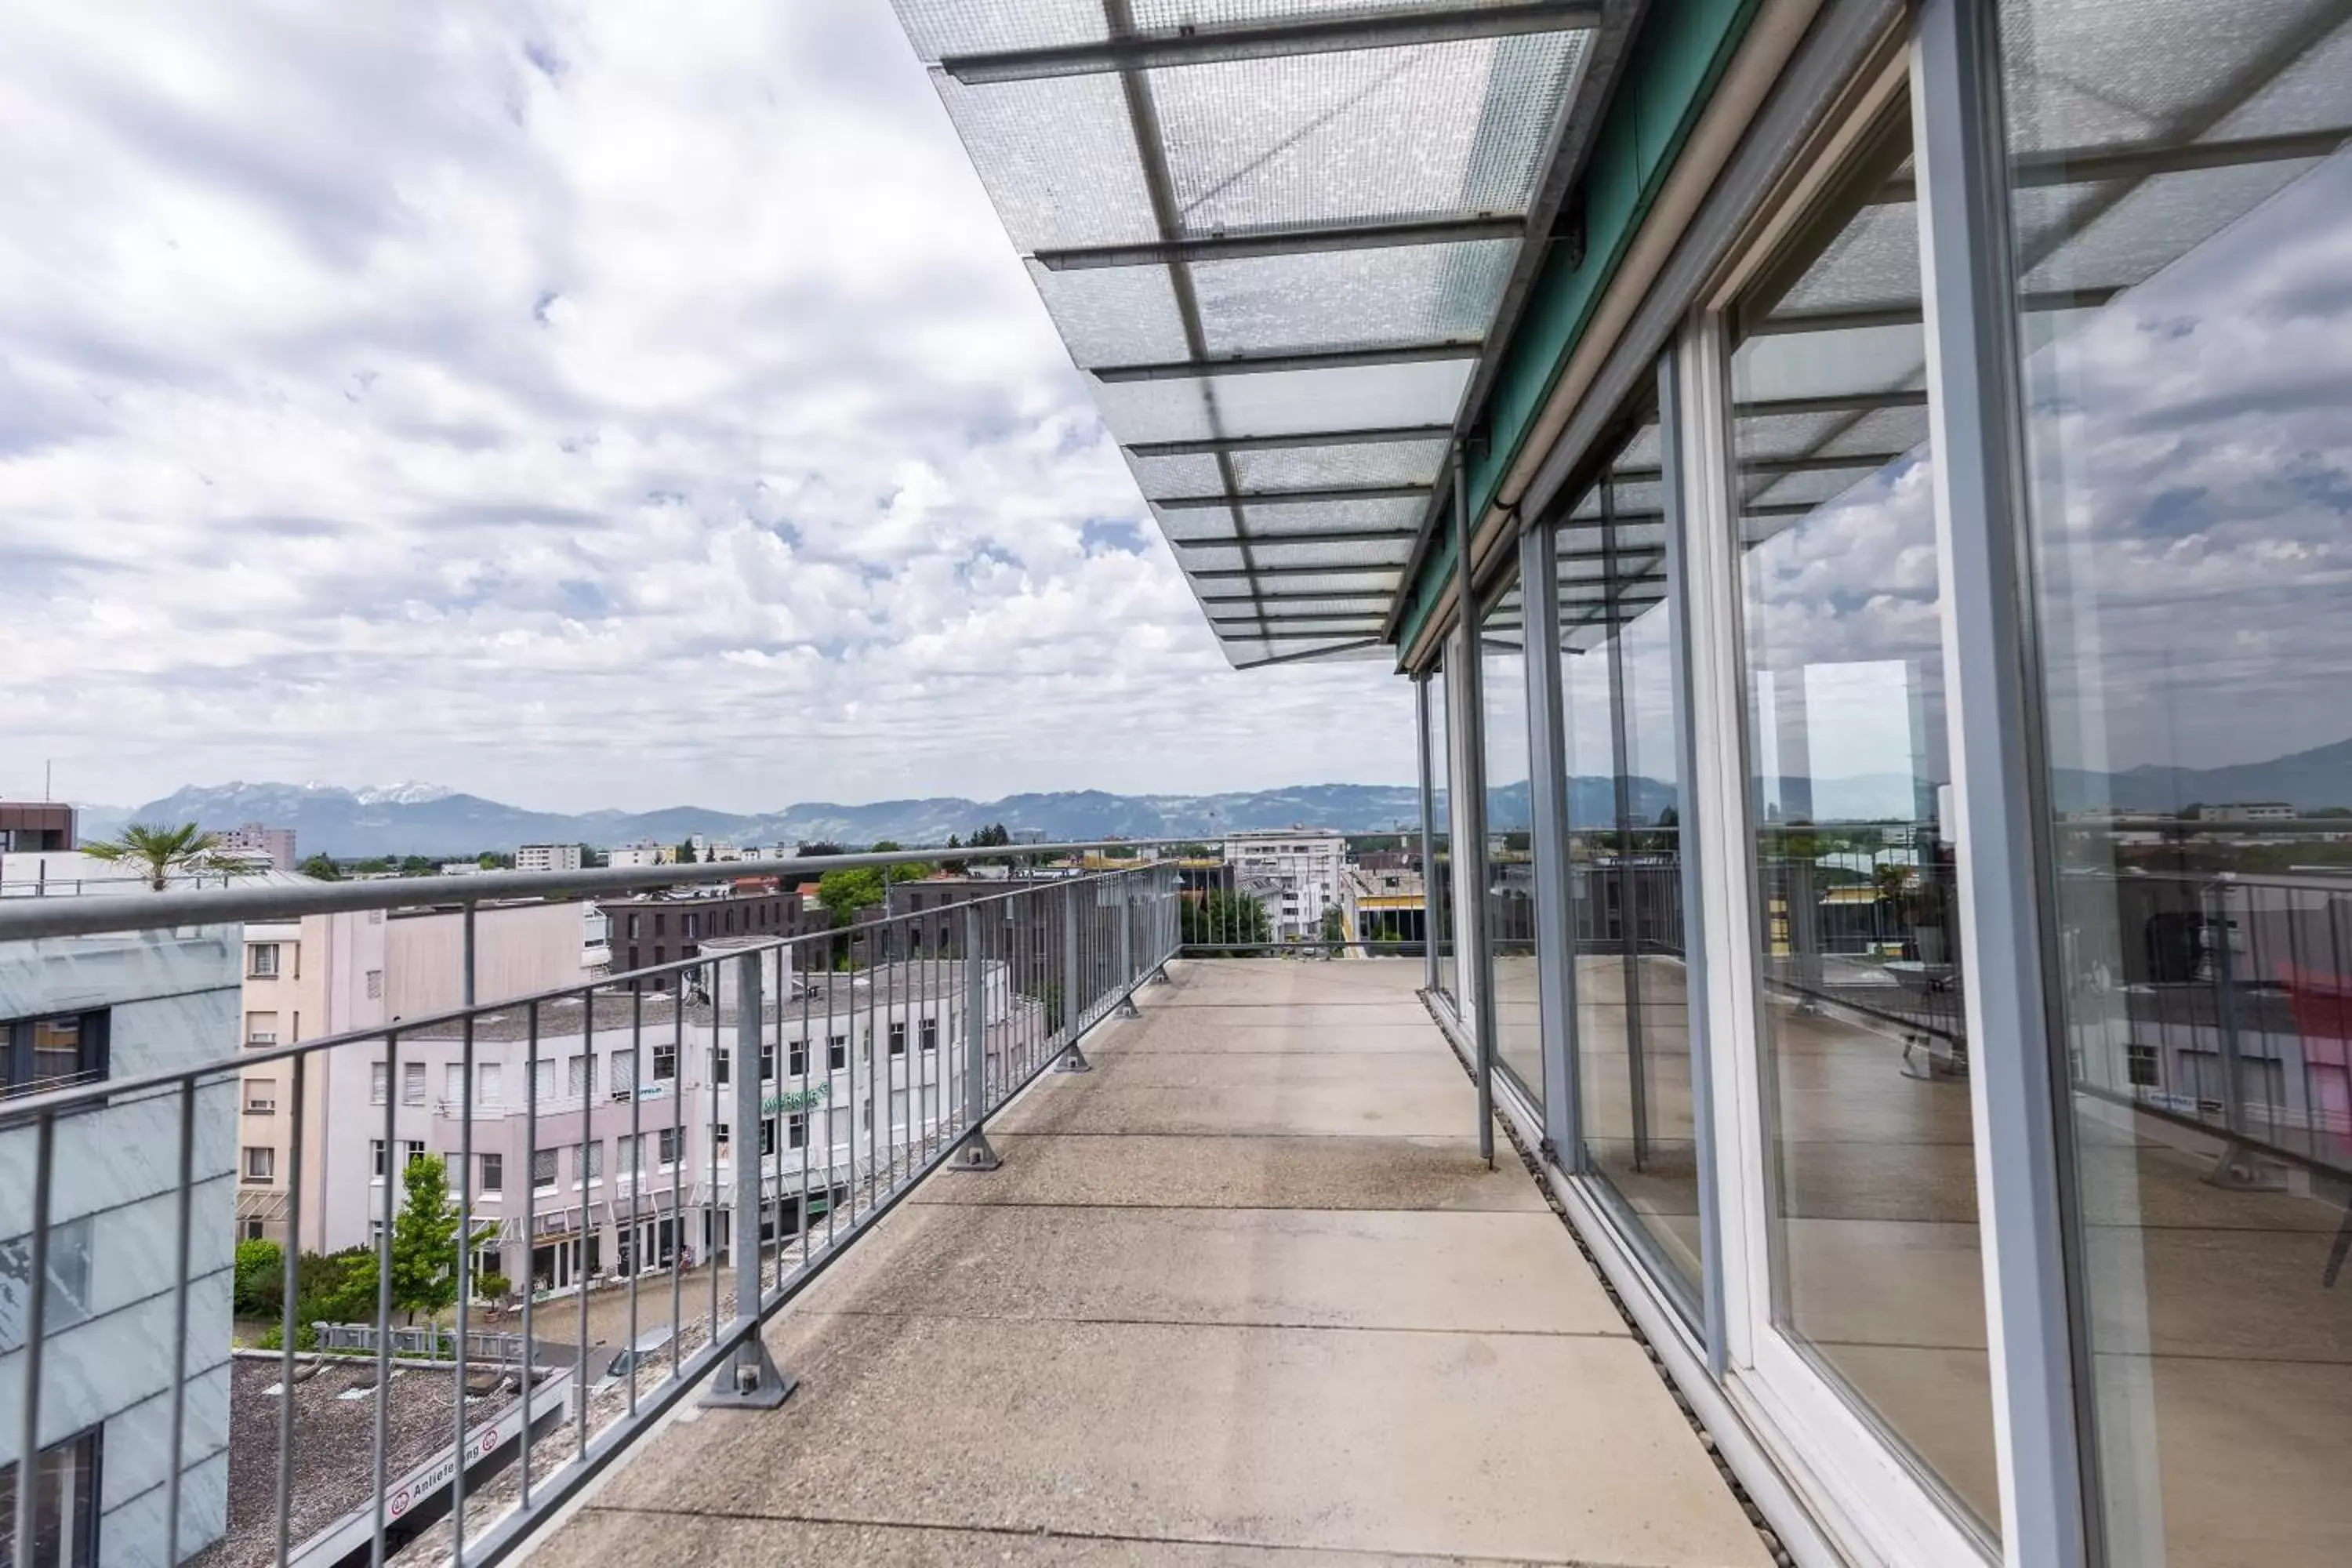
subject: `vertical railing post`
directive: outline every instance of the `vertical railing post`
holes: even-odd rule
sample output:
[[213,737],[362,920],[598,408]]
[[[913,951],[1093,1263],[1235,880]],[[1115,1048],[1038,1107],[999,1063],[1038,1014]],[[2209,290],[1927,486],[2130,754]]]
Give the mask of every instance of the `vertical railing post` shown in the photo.
[[1438,882],[1436,873],[1434,784],[1431,752],[1432,679],[1428,673],[1414,677],[1415,705],[1421,822],[1421,858],[1423,879],[1423,937],[1425,989],[1432,994],[1439,990],[1439,967],[1437,949]]
[[1132,928],[1134,913],[1132,879],[1127,872],[1114,873],[1112,883],[1118,889],[1118,923],[1117,951],[1120,993],[1118,1016],[1121,1017],[1138,1017],[1139,1014],[1133,1001],[1133,989],[1139,978],[1133,964]]
[[[730,1157],[735,1189],[730,1223],[730,1251],[735,1279],[735,1323],[751,1325],[730,1366],[719,1375],[702,1403],[708,1406],[768,1409],[782,1405],[798,1383],[775,1366],[760,1332],[761,1167],[757,1145],[763,1102],[759,1061],[764,1030],[761,954],[753,950],[736,959],[736,1027],[729,1072],[734,1098]],[[711,1001],[715,1017],[721,994],[719,971],[714,966],[711,980]],[[718,1260],[709,1260],[715,1280]]]
[[966,1130],[959,1156],[950,1168],[982,1172],[996,1170],[1002,1163],[986,1137],[983,1125],[987,1110],[985,1099],[985,1062],[987,993],[982,904],[976,900],[965,905],[964,968],[964,1089]]
[[1472,1015],[1480,1157],[1491,1169],[1495,1164],[1493,1077],[1496,1029],[1493,969],[1486,927],[1486,867],[1482,641],[1473,570],[1473,534],[1468,514],[1465,457],[1457,444],[1453,465],[1453,508],[1457,547],[1457,605],[1460,626],[1462,711],[1448,738],[1459,737],[1462,765],[1456,791],[1465,809],[1460,817],[1454,858],[1470,871],[1464,907],[1456,911],[1456,949],[1469,963],[1460,970]]
[[1065,1072],[1087,1072],[1092,1069],[1079,1044],[1084,1032],[1079,1005],[1080,968],[1078,924],[1081,913],[1078,895],[1082,882],[1074,880],[1065,885],[1061,973],[1063,1028],[1066,1050],[1058,1069]]

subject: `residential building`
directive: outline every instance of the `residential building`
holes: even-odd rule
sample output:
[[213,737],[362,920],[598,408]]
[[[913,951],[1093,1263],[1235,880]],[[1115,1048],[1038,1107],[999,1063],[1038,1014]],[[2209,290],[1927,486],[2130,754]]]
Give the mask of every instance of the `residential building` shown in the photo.
[[[622,973],[695,957],[713,939],[738,936],[786,936],[825,928],[830,920],[797,890],[784,890],[773,877],[751,877],[726,883],[709,884],[599,900],[595,907],[605,919],[609,964]],[[652,989],[669,989],[667,978],[656,976],[646,982]]]
[[2200,805],[2193,813],[2198,821],[2244,824],[2292,822],[2297,818],[2297,809],[2291,804],[2280,802],[2241,802],[2215,805]]
[[1224,840],[1223,858],[1234,866],[1237,883],[1261,899],[1268,918],[1271,940],[1277,942],[1312,942],[1321,935],[1326,910],[1339,907],[1346,860],[1346,837],[1332,830],[1298,829],[1236,833]]
[[640,868],[674,864],[677,860],[677,846],[654,843],[650,841],[639,841],[613,847],[607,857],[607,866],[614,868]]
[[[74,807],[65,803],[0,802],[0,857],[16,853],[70,851],[78,839]],[[5,862],[0,862],[0,872],[5,872]]]
[[[215,1079],[193,1089],[184,1427],[176,1451],[172,1443],[174,1299],[156,1264],[177,1258],[182,1105],[178,1089],[126,1093],[55,1119],[46,1255],[42,1389],[34,1502],[41,1563],[139,1561],[139,1543],[162,1540],[170,1454],[181,1456],[181,1542],[192,1553],[220,1536],[226,1521],[232,1195],[235,1188],[236,1084]],[[21,1447],[29,1329],[36,1128],[6,1122],[10,1102],[74,1085],[134,1079],[215,1062],[236,1030],[238,941],[233,925],[110,936],[58,937],[0,944],[0,1498],[12,1503],[25,1473]],[[89,879],[83,897],[133,900],[143,892],[136,879]]]
[[[737,1024],[732,968],[721,968],[717,1007],[698,990],[686,997],[609,992],[541,1005],[534,1023],[528,1008],[494,1012],[476,1021],[473,1083],[464,1079],[460,1028],[443,1024],[402,1036],[397,1086],[389,1083],[378,1051],[371,1121],[352,1124],[369,1164],[364,1194],[371,1214],[381,1215],[384,1182],[418,1153],[443,1156],[456,1192],[466,1123],[471,1121],[471,1213],[496,1229],[477,1267],[542,1291],[698,1262],[729,1241],[734,1097],[712,1087],[730,1083]],[[960,1105],[966,976],[961,960],[887,964],[850,974],[785,975],[782,999],[766,1001],[761,1072],[772,1114],[755,1132],[772,1209],[764,1241],[795,1235],[876,1168],[928,1139]],[[992,963],[984,983],[991,1051],[1002,1051],[1012,1029],[1035,1024],[1009,991],[1003,965]],[[760,939],[737,936],[709,945],[714,955],[761,946]],[[383,1131],[385,1095],[396,1096],[389,1151]]]
[[297,865],[296,831],[291,828],[270,827],[259,823],[247,823],[236,828],[220,832],[218,852],[224,858],[251,859],[268,868],[282,872],[292,872]]
[[[242,1035],[247,1047],[263,1048],[450,1012],[463,1002],[464,921],[456,909],[341,912],[245,927]],[[324,1252],[369,1240],[367,1129],[382,1121],[363,1064],[352,1053],[330,1052],[312,1058],[304,1076],[304,1147],[292,1145],[293,1067],[283,1060],[247,1068],[241,1076],[236,1224],[237,1237],[284,1240],[295,1162],[301,1161],[305,1195],[299,1240],[305,1249]],[[553,901],[482,905],[476,915],[476,996],[485,1002],[562,989],[597,978],[583,935],[594,906]]]
[[527,844],[519,847],[515,858],[515,869],[520,871],[553,872],[570,872],[581,869],[584,861],[582,845],[573,844]]

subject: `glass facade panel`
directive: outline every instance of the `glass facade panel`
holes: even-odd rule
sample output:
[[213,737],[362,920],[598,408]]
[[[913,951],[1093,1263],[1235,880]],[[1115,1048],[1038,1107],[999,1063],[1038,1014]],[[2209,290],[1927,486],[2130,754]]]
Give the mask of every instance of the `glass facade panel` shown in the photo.
[[2178,0],[2004,0],[1999,13],[2011,173],[2031,562],[2040,655],[2058,1058],[2074,1171],[2073,1221],[2097,1496],[2109,1562],[2292,1567],[2352,1562],[2352,1513],[2342,1483],[2352,1440],[2352,1281],[2342,1279],[2352,1216],[2352,6],[2285,0],[2215,10]]
[[1496,1005],[1495,1037],[1497,1059],[1532,1102],[1541,1104],[1544,1089],[1538,986],[1530,816],[1530,758],[1527,708],[1525,617],[1521,595],[1516,582],[1491,603],[1481,622],[1484,779],[1487,805],[1484,937],[1490,950]]
[[1629,1218],[1686,1311],[1695,1314],[1702,1269],[1681,868],[1683,801],[1676,750],[1673,641],[1680,630],[1665,595],[1657,423],[1654,414],[1638,420],[1606,471],[1553,534],[1553,558],[1563,601],[1559,643],[1570,812],[1570,910],[1575,956],[1577,1057],[1585,1158]]
[[[1949,781],[1931,451],[1924,439],[1901,453],[1840,457],[1840,439],[1864,428],[1913,435],[1891,411],[1916,407],[1927,368],[1906,111],[1899,103],[1882,117],[1736,305],[1731,361],[1733,477],[1738,507],[1747,745],[1774,1308],[1777,1322],[1985,1531],[1999,1515],[1952,852],[1941,829]],[[1782,415],[1828,408],[1839,418],[1795,441]],[[1865,299],[1875,316],[1824,315],[1819,301]]]

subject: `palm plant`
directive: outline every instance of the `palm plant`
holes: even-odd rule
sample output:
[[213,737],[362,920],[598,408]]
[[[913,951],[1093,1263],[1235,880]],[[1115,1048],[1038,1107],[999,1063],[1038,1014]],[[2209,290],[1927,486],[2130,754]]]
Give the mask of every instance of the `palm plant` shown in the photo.
[[86,842],[79,846],[79,852],[104,862],[130,865],[139,869],[155,891],[164,890],[172,875],[226,869],[228,864],[217,853],[222,841],[218,834],[202,831],[194,823],[171,827],[154,824],[131,824],[118,839]]

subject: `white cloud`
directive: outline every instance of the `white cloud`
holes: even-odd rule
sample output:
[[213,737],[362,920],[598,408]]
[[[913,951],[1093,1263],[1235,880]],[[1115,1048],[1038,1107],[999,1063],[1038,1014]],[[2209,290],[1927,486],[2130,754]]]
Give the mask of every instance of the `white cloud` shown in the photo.
[[1412,777],[1409,689],[1376,665],[1232,673],[1215,648],[883,0],[810,6],[734,0],[663,4],[156,4],[10,7],[0,79],[0,172],[13,200],[0,245],[0,647],[9,710],[0,792],[30,787],[45,756],[74,795],[131,801],[226,777],[425,778],[537,806],[779,805],[794,799],[1048,788],[1188,789]]

